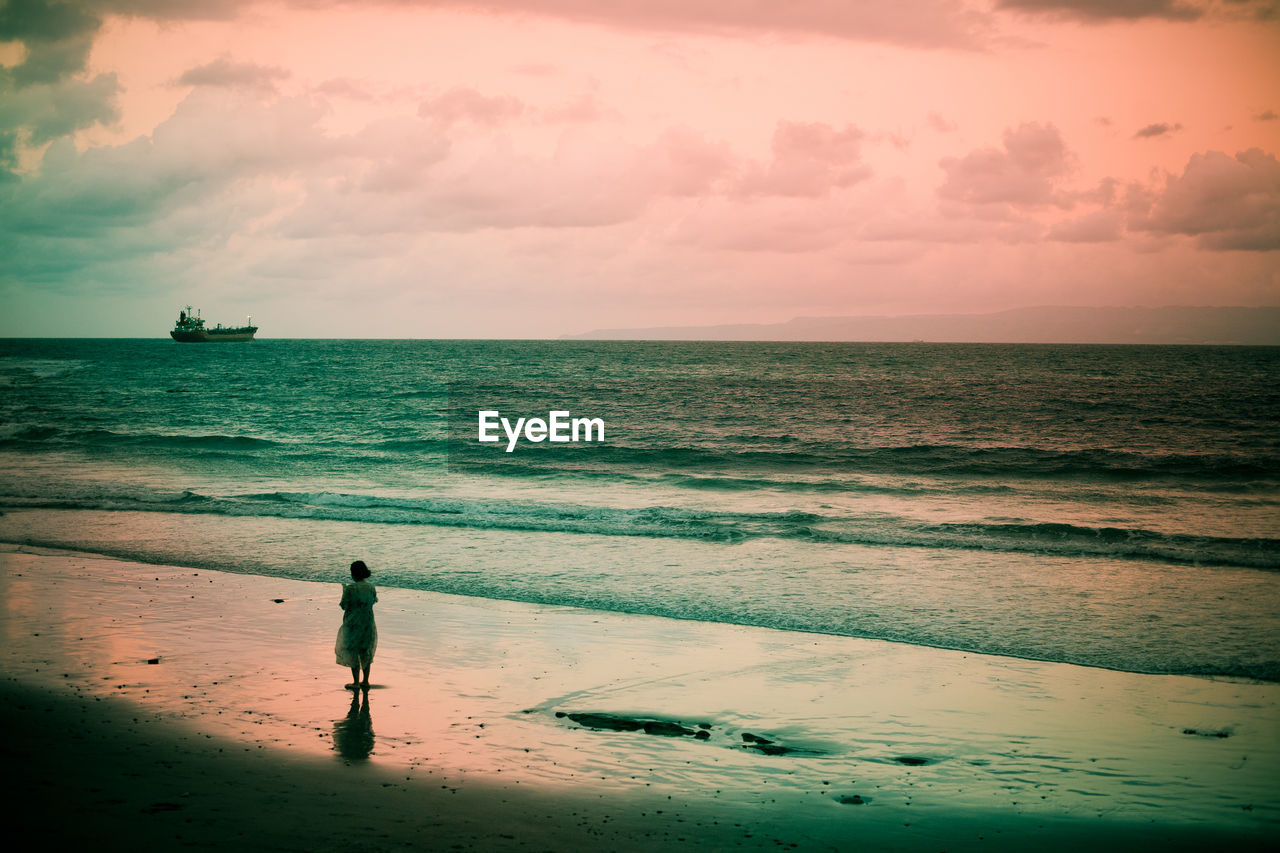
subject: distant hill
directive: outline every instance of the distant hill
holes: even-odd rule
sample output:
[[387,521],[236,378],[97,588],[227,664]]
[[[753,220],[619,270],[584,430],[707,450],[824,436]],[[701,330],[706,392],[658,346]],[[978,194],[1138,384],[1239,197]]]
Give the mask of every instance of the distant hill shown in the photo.
[[876,316],[800,317],[782,323],[606,329],[563,337],[570,339],[628,340],[846,341],[885,342],[917,341],[942,342],[1178,344],[1225,344],[1280,345],[1280,307],[1170,307],[1148,308],[1031,307],[984,314],[933,314]]

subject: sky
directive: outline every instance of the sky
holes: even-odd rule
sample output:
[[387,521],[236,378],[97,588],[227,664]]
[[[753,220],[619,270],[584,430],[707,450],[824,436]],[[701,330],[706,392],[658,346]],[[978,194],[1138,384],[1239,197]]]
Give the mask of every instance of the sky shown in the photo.
[[396,0],[260,2],[253,0],[0,0],[0,336],[164,336],[182,306],[198,306],[207,321],[235,324],[251,313],[262,337],[550,337],[601,328],[784,321],[797,316],[988,312],[1027,306],[1280,305],[1280,0],[788,0]]

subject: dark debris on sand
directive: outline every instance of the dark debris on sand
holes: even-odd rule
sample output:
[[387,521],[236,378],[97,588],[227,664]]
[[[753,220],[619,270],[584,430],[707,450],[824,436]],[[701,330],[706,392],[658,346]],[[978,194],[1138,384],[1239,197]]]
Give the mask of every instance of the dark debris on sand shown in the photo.
[[704,740],[710,738],[711,724],[699,723],[696,728],[691,728],[678,721],[624,717],[619,715],[556,711],[556,718],[567,718],[585,728],[613,731],[641,731],[648,734],[672,737],[689,736]]
[[[653,718],[634,717],[604,713],[555,711],[556,718],[569,720],[584,728],[599,731],[634,732],[671,737],[690,737],[703,741],[710,741],[714,727],[711,723],[703,722],[687,725],[681,721]],[[739,747],[766,755],[775,756],[798,754],[817,755],[824,754],[822,750],[785,745],[774,739],[748,732],[742,732]]]

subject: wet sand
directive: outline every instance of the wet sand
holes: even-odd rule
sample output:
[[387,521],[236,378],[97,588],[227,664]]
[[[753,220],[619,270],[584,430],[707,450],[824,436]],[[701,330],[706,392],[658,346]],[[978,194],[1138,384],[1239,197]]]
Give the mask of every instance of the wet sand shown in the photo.
[[1126,673],[851,639],[380,588],[380,648],[367,701],[342,689],[350,674],[332,661],[339,586],[134,563],[99,556],[1,547],[0,586],[5,604],[2,680],[6,767],[25,792],[20,806],[54,841],[149,849],[174,847],[307,850],[470,849],[488,850],[851,849],[956,850],[1046,848],[1263,849],[1280,826],[1280,685]]

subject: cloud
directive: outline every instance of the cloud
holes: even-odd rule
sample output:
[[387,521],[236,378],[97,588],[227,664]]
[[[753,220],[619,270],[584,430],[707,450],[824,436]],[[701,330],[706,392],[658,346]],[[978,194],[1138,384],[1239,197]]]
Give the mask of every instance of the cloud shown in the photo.
[[1120,186],[1120,182],[1114,178],[1107,177],[1100,180],[1096,187],[1090,190],[1077,191],[1074,195],[1075,199],[1082,202],[1104,206],[1111,206],[1115,204]]
[[928,124],[934,130],[940,133],[948,133],[956,131],[958,127],[956,123],[946,119],[936,112],[930,112],[927,117]]
[[[657,199],[703,195],[731,168],[727,146],[708,142],[687,131],[669,130],[647,145],[637,146],[580,126],[570,126],[562,134],[550,155],[533,155],[515,150],[501,134],[459,137],[450,148],[447,158],[431,163],[429,170],[375,187],[367,181],[357,185],[319,177],[310,184],[306,201],[287,216],[282,226],[292,237],[482,231],[490,229],[545,228],[598,228],[632,221]],[[367,142],[355,147],[367,151]]]
[[1280,117],[1272,110],[1269,109],[1255,116],[1253,120],[1261,122],[1273,121]]
[[[376,120],[348,139],[345,146],[353,157],[345,165],[345,174],[333,181],[341,194],[368,193],[412,193],[422,186],[430,169],[448,156],[452,146],[447,136],[421,120],[405,116],[392,116]],[[320,177],[312,180],[312,186],[318,186],[324,179]]]
[[556,75],[559,71],[558,67],[553,64],[541,62],[528,62],[515,65],[509,69],[513,73],[533,77],[551,77]]
[[76,3],[41,0],[11,0],[0,9],[0,41],[19,41],[27,48],[27,54],[23,62],[2,72],[17,87],[39,84],[51,84],[83,70],[95,35],[100,25],[99,18]]
[[975,205],[1004,204],[1020,207],[1033,207],[1047,205],[1069,206],[1071,200],[1056,190],[1056,180],[1067,173],[1073,162],[1057,128],[1051,124],[1025,123],[1015,129],[1007,130],[1003,136],[1003,149],[986,148],[973,151],[961,158],[944,158],[939,164],[947,176],[937,192],[943,199]]
[[1118,210],[1103,209],[1072,219],[1056,223],[1048,232],[1047,239],[1053,241],[1076,243],[1091,243],[1115,241],[1121,239],[1123,218]]
[[174,83],[178,85],[235,88],[262,91],[275,91],[276,81],[288,78],[291,73],[285,69],[277,66],[268,66],[251,63],[237,63],[224,56],[209,63],[191,68],[181,74]]
[[51,84],[83,71],[94,40],[106,15],[118,15],[146,18],[159,21],[225,19],[232,17],[249,0],[7,0],[0,8],[0,42],[18,41],[27,49],[23,63],[2,72],[16,85]]
[[862,41],[882,42],[921,48],[979,49],[986,44],[991,30],[989,16],[974,10],[959,0],[915,0],[893,3],[852,3],[831,1],[743,3],[739,0],[560,0],[442,0],[431,5],[451,5],[485,9],[493,12],[530,13],[610,26],[683,31],[734,32],[754,31],[803,34]]
[[[49,146],[38,169],[0,183],[0,282],[62,283],[107,280],[118,270],[142,268],[192,252],[216,252],[234,243],[233,256],[271,267],[272,258],[312,255],[289,248],[318,239],[373,246],[428,233],[461,234],[499,229],[580,229],[616,225],[634,220],[658,200],[705,196],[737,172],[728,145],[677,128],[641,145],[593,125],[567,125],[553,152],[521,150],[501,128],[480,123],[458,128],[410,114],[384,117],[348,136],[325,131],[326,106],[322,99],[278,98],[265,101],[241,87],[197,86],[152,133],[126,143],[79,149],[64,137]],[[492,118],[509,114],[510,109],[487,109],[503,99],[446,98],[432,101],[442,115],[459,115],[446,105],[469,104],[462,114]],[[61,119],[55,109],[46,118],[34,114],[47,87],[36,87],[20,102],[0,102],[0,116],[19,105],[54,134]],[[323,268],[303,263],[296,276]]]
[[363,184],[353,190],[343,183],[317,178],[308,186],[306,200],[281,222],[282,233],[291,238],[320,238],[453,232],[462,233],[491,229],[542,228],[591,228],[618,224],[634,217],[641,210],[648,193],[620,162],[587,162],[562,148],[550,160],[518,154],[495,145],[484,150],[467,152],[474,158],[465,164],[453,159],[434,166],[429,179],[388,192],[386,187]]
[[594,93],[588,93],[561,105],[542,110],[541,118],[548,123],[579,123],[619,120],[620,113],[602,104]]
[[711,192],[731,170],[734,159],[728,144],[711,142],[691,131],[684,129],[671,129],[666,131],[652,144],[641,150],[638,159],[654,182],[654,188],[663,195],[682,197],[700,196]]
[[510,96],[486,96],[473,89],[460,87],[450,90],[438,96],[422,101],[418,109],[418,117],[433,119],[447,126],[465,120],[478,125],[494,125],[518,118],[525,112],[525,105],[519,100]]
[[1253,148],[1231,157],[1222,152],[1212,151],[1193,155],[1181,175],[1167,175],[1162,189],[1133,192],[1131,202],[1134,212],[1129,221],[1129,229],[1164,235],[1184,235],[1197,238],[1198,245],[1204,249],[1264,251],[1280,250],[1280,164],[1274,155]]
[[718,252],[738,252],[760,254],[805,254],[828,249],[850,238],[850,212],[830,199],[817,200],[777,197],[752,199],[749,203],[718,197],[706,201],[677,223],[671,238],[674,245]]
[[1203,19],[1261,21],[1275,21],[1280,15],[1280,4],[1273,0],[997,0],[997,8],[1029,14],[1093,23],[1153,19],[1177,22],[1189,22]]
[[1232,19],[1262,22],[1274,22],[1280,19],[1280,3],[1275,0],[1220,0],[1213,8],[1221,15]]
[[58,138],[98,123],[112,123],[120,118],[117,103],[120,87],[115,74],[101,74],[88,81],[73,78],[84,70],[101,19],[78,3],[43,0],[10,0],[0,7],[0,42],[18,42],[26,49],[22,61],[12,67],[0,68],[0,180],[12,177],[24,149],[37,149]]
[[823,123],[803,123],[782,121],[777,123],[772,141],[772,160],[766,164],[750,164],[737,184],[736,191],[744,195],[769,195],[803,197],[824,196],[836,188],[847,187],[870,176],[871,171],[861,160],[861,145],[866,134],[851,124],[839,130]]
[[119,91],[119,85],[115,74],[104,74],[87,81],[69,80],[53,84],[41,84],[23,88],[9,93],[0,102],[0,127],[22,131],[27,145],[38,146],[96,123],[111,123],[119,117],[115,99]]
[[[972,10],[963,0],[918,0],[895,4],[816,2],[743,4],[735,0],[614,0],[605,4],[583,0],[400,0],[405,5],[427,8],[454,7],[512,14],[534,14],[613,27],[702,32],[770,32],[888,43],[920,48],[983,49],[993,32],[989,15]],[[161,21],[230,19],[250,4],[249,0],[9,0],[0,6],[0,41],[20,42],[26,51],[22,63],[0,71],[0,96],[8,88],[55,83],[83,71],[103,19],[110,14]],[[237,65],[225,59],[187,71],[179,80],[184,85],[233,86],[271,89],[284,71],[266,66]],[[305,9],[345,5],[339,0],[288,0]],[[14,131],[0,128],[0,137],[12,140]]]
[[981,244],[993,241],[1008,244],[1031,243],[1043,237],[1043,227],[1027,219],[991,219],[950,217],[924,214],[906,215],[899,214],[877,218],[866,225],[859,233],[861,239],[873,241],[899,241],[952,244]]
[[269,104],[224,89],[196,89],[153,133],[121,145],[92,147],[80,152],[66,137],[55,141],[46,152],[37,171],[0,186],[0,254],[9,259],[4,276],[36,281],[66,279],[70,271],[227,239],[230,234],[252,230],[254,217],[268,214],[281,200],[274,183],[349,154],[342,141],[328,139],[317,127],[324,110],[310,101],[285,99]]
[[370,86],[358,80],[346,77],[338,77],[325,80],[313,87],[312,92],[331,97],[347,98],[352,100],[370,102],[375,101],[376,97]]
[[[992,31],[990,15],[975,10],[963,0],[905,0],[895,3],[852,3],[835,0],[799,0],[787,3],[742,2],[738,0],[543,0],[389,0],[393,5],[428,8],[450,7],[516,15],[530,14],[623,28],[704,32],[772,32],[891,43],[915,47],[978,49],[985,45]],[[253,0],[75,0],[75,4],[98,15],[119,14],[160,20],[229,19]],[[307,9],[351,5],[345,0],[286,0],[292,5]]]
[[[10,172],[18,168],[18,153],[21,148],[37,149],[58,138],[99,123],[108,125],[120,118],[116,99],[120,88],[115,74],[104,74],[87,81],[70,79],[52,83],[35,84],[6,91],[0,89],[0,169]],[[0,170],[0,177],[7,173]]]
[[1189,21],[1198,19],[1204,15],[1204,10],[1178,0],[998,0],[997,7],[1032,14],[1042,14],[1095,22],[1111,20],[1134,20],[1146,18],[1155,18],[1177,21]]
[[1182,129],[1181,123],[1174,124],[1162,123],[1153,123],[1143,127],[1136,131],[1133,138],[1137,139],[1158,137],[1170,135]]

